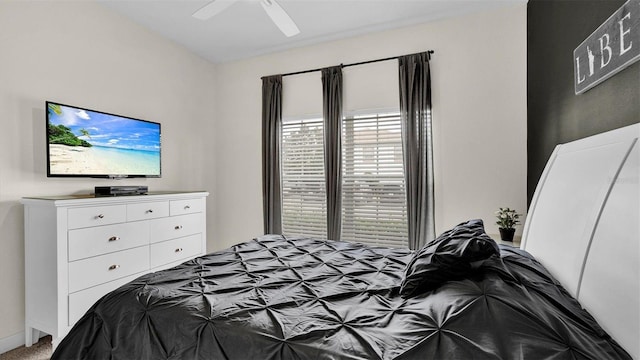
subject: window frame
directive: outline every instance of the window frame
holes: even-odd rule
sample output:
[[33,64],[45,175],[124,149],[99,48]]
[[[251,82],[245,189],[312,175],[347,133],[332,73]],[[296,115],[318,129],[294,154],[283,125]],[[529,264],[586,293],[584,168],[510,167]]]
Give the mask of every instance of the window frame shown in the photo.
[[[283,234],[294,235],[301,235],[318,237],[323,238],[327,238],[327,219],[326,188],[324,172],[324,146],[323,139],[324,127],[322,115],[309,115],[301,117],[291,117],[283,118],[280,128],[280,145],[281,149],[279,154],[281,167],[280,173],[281,197],[281,224]],[[285,152],[285,125],[293,123],[302,123],[305,122],[315,123],[319,122],[322,126],[322,134],[320,138],[322,144],[321,148],[322,154],[320,164],[322,171],[322,176],[321,176],[323,188],[321,194],[320,209],[317,210],[323,215],[323,220],[317,225],[311,227],[312,231],[308,231],[309,227],[305,226],[295,225],[291,226],[291,232],[287,232],[288,226],[285,217],[287,213],[287,206],[285,196],[286,185],[287,181],[285,177],[285,164],[284,160]],[[303,209],[306,207],[300,204],[299,209]],[[306,232],[302,232],[298,229],[304,229]],[[310,219],[315,219],[315,216],[307,218]],[[315,200],[313,204],[319,204]]]
[[[375,246],[398,247],[408,248],[408,236],[406,190],[402,144],[402,126],[399,121],[396,128],[399,136],[394,143],[391,158],[392,163],[400,159],[400,175],[393,180],[401,182],[400,186],[401,190],[400,196],[389,197],[387,192],[378,192],[378,197],[382,200],[375,206],[376,212],[391,210],[385,206],[384,202],[400,201],[400,224],[396,225],[396,230],[385,234],[379,222],[377,225],[378,229],[372,232],[366,237],[362,237],[362,229],[355,229],[356,225],[352,225],[354,229],[345,231],[345,225],[351,227],[349,217],[355,217],[355,212],[364,210],[354,210],[354,214],[347,214],[349,190],[346,185],[352,175],[346,174],[350,170],[347,159],[348,155],[347,143],[349,140],[346,135],[347,122],[355,118],[361,118],[366,121],[375,120],[378,130],[380,118],[396,118],[401,122],[401,116],[399,108],[381,108],[377,109],[368,109],[348,112],[344,114],[342,124],[343,131],[342,146],[343,163],[342,168],[342,179],[343,183],[342,194],[342,239],[349,241],[355,241]],[[373,152],[376,163],[376,169],[385,168],[379,164],[381,154],[380,145],[371,151],[362,151],[362,155]],[[381,222],[385,220],[383,214],[383,218],[372,218],[367,221]],[[399,159],[395,148],[399,147]],[[374,135],[380,139],[380,134]],[[387,212],[386,214],[398,214]],[[386,167],[383,171],[389,170]],[[382,143],[378,140],[377,144]],[[366,218],[362,216],[361,220]]]

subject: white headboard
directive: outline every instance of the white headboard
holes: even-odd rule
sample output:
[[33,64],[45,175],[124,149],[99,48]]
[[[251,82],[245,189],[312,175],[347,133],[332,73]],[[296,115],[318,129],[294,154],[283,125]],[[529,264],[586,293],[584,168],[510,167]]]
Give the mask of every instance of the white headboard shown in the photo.
[[636,359],[640,359],[640,147],[638,140],[640,133],[640,123],[557,146],[546,165],[533,197],[525,224],[521,248],[535,256],[596,319],[604,329]]

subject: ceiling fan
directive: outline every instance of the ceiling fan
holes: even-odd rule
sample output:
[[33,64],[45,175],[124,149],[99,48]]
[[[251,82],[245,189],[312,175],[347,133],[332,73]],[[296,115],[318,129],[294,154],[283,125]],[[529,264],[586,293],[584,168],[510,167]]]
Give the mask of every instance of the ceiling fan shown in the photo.
[[[294,22],[279,4],[276,0],[260,0],[260,3],[265,11],[276,25],[287,37],[291,37],[297,35],[300,31]],[[230,6],[238,0],[214,0],[204,6],[192,14],[193,17],[202,20],[206,20],[211,18],[220,13]]]

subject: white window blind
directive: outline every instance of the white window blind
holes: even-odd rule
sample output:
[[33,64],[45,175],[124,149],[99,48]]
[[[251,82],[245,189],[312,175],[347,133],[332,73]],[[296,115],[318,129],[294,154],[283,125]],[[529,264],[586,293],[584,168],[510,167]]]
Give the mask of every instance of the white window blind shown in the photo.
[[343,199],[342,240],[355,241],[376,245],[396,247],[407,247],[408,235],[402,147],[400,114],[394,113],[347,117],[343,122]]
[[322,238],[326,238],[326,196],[323,159],[323,124],[322,119],[315,119],[284,121],[282,127],[281,165],[282,169],[282,229],[284,234],[293,235],[304,235]]
[[[400,116],[396,113],[346,117],[343,121],[343,138],[342,155],[343,161],[342,240],[392,247],[407,247],[407,221]],[[323,119],[295,120],[282,122],[282,217],[283,233],[290,235],[297,234],[322,238],[326,238],[326,204],[323,156]]]

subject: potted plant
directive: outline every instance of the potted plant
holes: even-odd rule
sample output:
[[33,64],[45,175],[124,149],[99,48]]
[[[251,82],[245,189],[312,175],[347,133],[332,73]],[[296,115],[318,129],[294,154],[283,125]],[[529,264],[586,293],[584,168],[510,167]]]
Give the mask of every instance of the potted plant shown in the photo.
[[510,242],[513,241],[515,230],[514,226],[520,223],[519,219],[520,215],[515,210],[508,208],[500,208],[495,213],[497,219],[496,223],[499,227],[500,237],[501,235],[501,240]]

